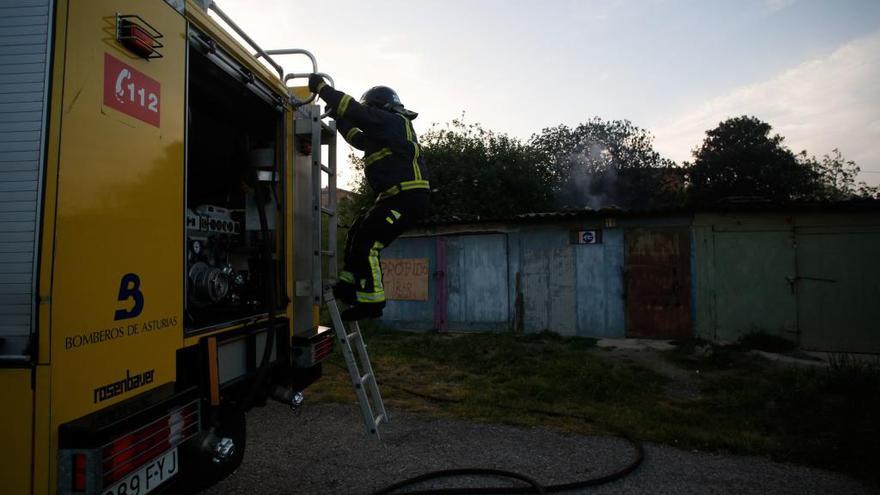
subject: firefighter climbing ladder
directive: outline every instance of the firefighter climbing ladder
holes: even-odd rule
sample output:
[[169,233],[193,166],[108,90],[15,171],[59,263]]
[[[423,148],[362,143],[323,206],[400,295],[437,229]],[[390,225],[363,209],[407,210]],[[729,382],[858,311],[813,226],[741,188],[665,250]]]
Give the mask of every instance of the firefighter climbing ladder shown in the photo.
[[[318,282],[317,287],[322,287],[323,300],[331,315],[332,323],[342,350],[353,386],[356,393],[367,432],[372,436],[379,437],[378,425],[388,419],[362,334],[356,321],[349,322],[348,330],[341,318],[337,303],[332,293],[331,286],[337,279],[337,258],[336,254],[338,218],[337,214],[338,204],[336,194],[336,137],[335,128],[320,121],[320,106],[310,106],[313,119],[316,115],[321,126],[313,126],[312,139],[312,150],[321,150],[321,145],[327,145],[328,166],[323,165],[320,160],[322,153],[313,151],[312,155],[313,171],[312,177],[313,211],[318,213],[313,241],[316,245],[315,253],[319,253],[313,267],[316,272],[312,283]],[[328,174],[327,205],[323,205],[321,186],[323,173]],[[322,225],[323,215],[327,215],[327,248],[322,245]],[[331,283],[324,286],[322,278],[323,257],[327,257],[327,277]],[[352,349],[352,345],[357,350],[357,359]],[[328,128],[334,131],[327,136]],[[369,395],[364,388],[369,389]]]
[[[311,185],[312,203],[312,218],[315,227],[312,233],[313,259],[312,292],[321,291],[314,296],[317,303],[323,300],[330,313],[334,329],[343,354],[360,407],[366,430],[370,435],[379,438],[379,424],[387,422],[388,418],[362,334],[357,322],[350,322],[347,329],[341,318],[339,309],[331,288],[338,278],[337,255],[336,251],[338,219],[337,215],[338,203],[336,193],[336,132],[334,122],[323,123],[319,105],[305,105],[298,110],[298,129],[308,129],[311,135],[312,163]],[[327,205],[322,200],[322,177],[327,173]],[[327,218],[327,246],[323,246],[322,225],[325,214]],[[322,146],[327,146],[328,165],[321,164]],[[326,257],[326,285],[322,272]],[[299,125],[306,122],[310,125]]]

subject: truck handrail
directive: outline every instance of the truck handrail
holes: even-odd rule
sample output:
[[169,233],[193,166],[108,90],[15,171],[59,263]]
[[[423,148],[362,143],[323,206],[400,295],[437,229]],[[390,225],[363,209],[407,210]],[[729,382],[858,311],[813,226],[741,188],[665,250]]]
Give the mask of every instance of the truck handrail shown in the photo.
[[[316,57],[310,52],[308,50],[296,48],[291,48],[287,49],[280,49],[266,50],[262,53],[266,55],[306,55],[311,61],[314,73],[318,72],[318,66]],[[260,57],[265,55],[258,52],[253,55],[259,59]]]
[[[305,55],[312,63],[312,73],[291,73],[286,75],[282,78],[285,86],[289,80],[299,78],[307,78],[312,74],[317,74],[329,80],[331,87],[336,87],[333,79],[328,75],[318,71],[318,66],[316,57],[308,50],[297,48],[289,48],[285,49],[281,49],[265,50],[264,53],[268,55]],[[313,102],[318,95],[312,94],[309,98],[301,102],[298,102],[296,106],[302,106]],[[262,55],[256,52],[254,55],[258,60]]]
[[[307,77],[313,73],[319,74],[329,80],[332,86],[334,86],[333,80],[329,75],[318,72],[318,67],[316,57],[308,50],[296,48],[267,50],[263,49],[252,39],[224,12],[219,8],[215,2],[211,1],[207,7],[213,11],[230,27],[256,51],[253,55],[256,59],[265,58],[268,63],[276,70],[279,78],[286,82],[291,79]],[[285,75],[282,67],[270,55],[304,55],[308,57],[312,64],[312,73],[293,73]],[[317,95],[313,93],[309,98],[297,104],[299,106],[311,103],[316,99]]]
[[[313,73],[291,73],[284,76],[284,81],[285,85],[290,80],[300,78],[306,78],[310,77]],[[329,82],[330,86],[335,88],[335,83],[332,77],[325,73],[315,71],[314,74],[318,75],[324,78]],[[298,105],[305,105],[313,102],[316,98],[317,94],[312,93],[312,95],[307,99]],[[323,117],[326,115],[322,115],[322,119]]]
[[258,55],[265,58],[272,66],[278,74],[279,79],[283,78],[283,68],[269,56],[270,54],[264,50],[254,41],[227,15],[217,6],[215,2],[211,2],[209,8],[214,12],[255,50]]

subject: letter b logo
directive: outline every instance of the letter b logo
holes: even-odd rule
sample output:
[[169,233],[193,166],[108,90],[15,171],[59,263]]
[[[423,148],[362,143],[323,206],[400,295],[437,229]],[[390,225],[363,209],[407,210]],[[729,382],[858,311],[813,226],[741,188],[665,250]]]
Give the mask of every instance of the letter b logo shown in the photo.
[[120,320],[127,319],[136,317],[141,314],[144,304],[144,298],[140,288],[140,280],[139,276],[133,273],[129,273],[122,277],[119,290],[118,301],[124,302],[130,299],[134,300],[134,305],[129,310],[123,309],[116,310],[114,320]]

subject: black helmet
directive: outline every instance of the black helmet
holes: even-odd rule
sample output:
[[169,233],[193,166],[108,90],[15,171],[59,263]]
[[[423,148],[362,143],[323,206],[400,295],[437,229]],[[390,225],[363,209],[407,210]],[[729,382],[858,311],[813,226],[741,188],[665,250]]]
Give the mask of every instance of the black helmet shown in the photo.
[[366,91],[361,98],[361,103],[364,105],[398,113],[403,115],[411,120],[417,117],[418,113],[405,109],[396,92],[392,89],[386,86],[375,86]]

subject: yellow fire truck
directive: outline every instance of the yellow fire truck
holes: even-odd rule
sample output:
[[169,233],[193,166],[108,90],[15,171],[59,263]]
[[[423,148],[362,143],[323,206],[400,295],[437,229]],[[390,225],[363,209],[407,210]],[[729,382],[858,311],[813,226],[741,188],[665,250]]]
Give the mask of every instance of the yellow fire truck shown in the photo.
[[[335,131],[306,90],[288,85],[318,69],[314,57],[303,49],[262,50],[210,0],[4,0],[0,2],[0,402],[0,418],[10,438],[0,456],[0,491],[6,494],[35,493],[128,495],[197,489],[220,480],[240,463],[245,443],[245,411],[272,398],[297,406],[303,390],[321,376],[321,361],[332,351],[333,338],[316,324],[322,289],[321,258],[333,254],[322,246],[321,217],[335,211]],[[287,74],[278,63],[282,55],[300,57],[312,70]],[[329,204],[320,203],[323,173],[330,184]],[[335,222],[331,222],[328,245],[335,245]]]

